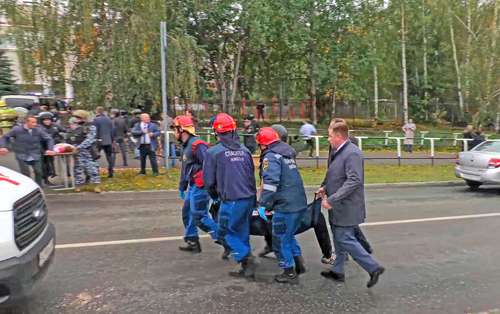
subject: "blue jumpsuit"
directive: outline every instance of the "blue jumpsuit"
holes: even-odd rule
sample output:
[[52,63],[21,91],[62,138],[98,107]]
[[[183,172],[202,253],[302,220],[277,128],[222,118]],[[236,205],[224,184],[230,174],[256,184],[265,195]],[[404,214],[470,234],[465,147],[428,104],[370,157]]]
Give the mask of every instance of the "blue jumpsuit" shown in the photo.
[[219,237],[227,247],[228,246],[235,261],[239,263],[243,261],[251,255],[251,249],[249,241],[250,237],[250,220],[251,214],[255,206],[255,197],[256,193],[253,158],[247,148],[240,144],[236,132],[229,132],[218,135],[219,143],[208,150],[203,167],[204,180],[206,188],[213,199],[219,199],[221,203],[219,215]]
[[208,147],[207,143],[192,135],[187,142],[183,144],[181,178],[180,176],[179,190],[184,191],[188,190],[186,196],[182,211],[182,218],[185,229],[184,238],[185,241],[199,241],[197,226],[204,231],[209,233],[213,240],[218,240],[217,229],[217,225],[213,219],[208,215],[209,196],[203,184],[202,166],[205,158]]
[[274,211],[272,222],[273,244],[273,248],[279,260],[280,267],[284,269],[294,267],[294,257],[301,256],[301,249],[295,237],[295,233],[300,225],[300,222],[307,208],[307,200],[302,179],[295,163],[295,151],[287,144],[283,142],[277,142],[272,144],[261,154],[260,173],[262,184],[262,192],[258,205]]

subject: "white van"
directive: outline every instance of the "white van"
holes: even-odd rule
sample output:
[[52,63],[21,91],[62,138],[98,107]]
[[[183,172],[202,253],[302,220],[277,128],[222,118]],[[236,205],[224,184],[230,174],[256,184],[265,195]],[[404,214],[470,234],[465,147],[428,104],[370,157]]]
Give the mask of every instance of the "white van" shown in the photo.
[[31,293],[34,284],[43,277],[54,258],[55,240],[55,228],[48,220],[48,214],[43,193],[38,185],[31,179],[5,167],[0,166],[0,307],[13,304],[27,296]]
[[30,95],[5,95],[0,98],[0,100],[4,101],[9,108],[22,107],[31,110],[34,104],[40,104],[40,101],[39,97]]

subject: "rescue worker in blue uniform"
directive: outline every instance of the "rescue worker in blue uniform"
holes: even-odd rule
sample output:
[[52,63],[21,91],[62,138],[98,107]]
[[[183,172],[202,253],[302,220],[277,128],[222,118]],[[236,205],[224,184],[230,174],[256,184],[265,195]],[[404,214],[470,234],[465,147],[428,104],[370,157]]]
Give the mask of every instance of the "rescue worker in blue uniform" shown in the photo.
[[208,144],[197,137],[192,119],[187,116],[179,116],[174,119],[172,127],[174,129],[176,139],[182,144],[182,163],[179,187],[180,198],[184,201],[182,212],[182,218],[185,229],[184,238],[186,245],[178,247],[181,250],[200,254],[201,250],[197,228],[209,233],[213,240],[218,239],[216,222],[212,219],[208,213],[208,207],[210,198],[204,186],[203,177],[203,164],[208,148]]
[[296,165],[294,149],[280,140],[278,133],[270,127],[266,127],[259,130],[256,139],[261,149],[260,164],[261,193],[258,203],[258,212],[262,219],[267,220],[266,211],[274,211],[272,220],[273,248],[279,261],[279,266],[283,269],[283,273],[275,276],[275,281],[282,283],[289,283],[294,284],[298,283],[298,275],[306,271],[300,248],[295,236],[301,220],[307,209],[307,200],[302,179]]
[[219,228],[218,230],[221,242],[228,247],[235,261],[242,265],[239,269],[229,273],[231,276],[250,279],[255,279],[256,263],[251,251],[250,242],[250,218],[256,203],[256,189],[253,160],[250,152],[244,145],[240,144],[238,135],[236,131],[236,124],[233,118],[227,114],[221,113],[214,118],[213,127],[218,139],[218,144],[208,150],[203,167],[204,180],[206,188],[213,199],[220,200],[220,208],[218,216]]

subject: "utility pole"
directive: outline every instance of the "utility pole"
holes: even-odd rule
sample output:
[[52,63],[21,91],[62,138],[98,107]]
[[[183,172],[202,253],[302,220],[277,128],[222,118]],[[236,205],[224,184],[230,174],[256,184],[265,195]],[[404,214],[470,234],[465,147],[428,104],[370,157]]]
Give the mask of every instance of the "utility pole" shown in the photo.
[[168,113],[167,86],[167,31],[166,22],[160,22],[160,26],[161,60],[161,82],[162,102],[162,106],[164,122],[164,140],[165,168],[170,170],[170,144],[169,137],[170,121]]

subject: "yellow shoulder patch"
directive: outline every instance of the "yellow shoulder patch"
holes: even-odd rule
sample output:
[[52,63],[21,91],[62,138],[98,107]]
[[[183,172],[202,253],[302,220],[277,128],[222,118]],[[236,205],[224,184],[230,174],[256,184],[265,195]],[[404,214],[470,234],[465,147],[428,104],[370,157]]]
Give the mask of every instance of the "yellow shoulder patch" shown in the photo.
[[268,169],[269,165],[269,160],[266,158],[264,158],[263,161],[263,163],[262,167],[263,171],[266,171]]

